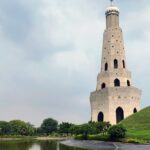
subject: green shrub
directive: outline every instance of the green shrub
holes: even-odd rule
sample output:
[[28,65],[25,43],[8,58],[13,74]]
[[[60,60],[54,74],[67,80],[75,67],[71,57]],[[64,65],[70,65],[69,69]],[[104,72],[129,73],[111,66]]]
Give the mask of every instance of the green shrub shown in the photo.
[[129,138],[131,139],[127,139],[126,142],[129,143],[141,144],[145,144],[146,142],[146,141],[138,139],[133,139]]
[[52,118],[46,118],[48,119],[44,119],[42,125],[41,123],[41,127],[40,127],[42,132],[46,134],[47,135],[51,134],[52,133],[57,131],[58,126],[58,122]]
[[81,135],[76,135],[75,138],[77,140],[88,140],[88,136],[85,134],[79,134]]
[[124,126],[120,125],[115,125],[111,127],[110,127],[108,131],[108,135],[109,134],[111,140],[117,140],[121,138],[124,138],[126,134],[126,130],[127,131]]
[[75,138],[77,140],[96,140],[105,141],[109,141],[109,136],[108,135],[98,134],[89,135],[91,134],[88,135],[82,134],[79,135],[76,135]]
[[109,140],[109,136],[108,135],[100,134],[95,134],[93,135],[88,135],[88,140],[94,140],[107,141]]

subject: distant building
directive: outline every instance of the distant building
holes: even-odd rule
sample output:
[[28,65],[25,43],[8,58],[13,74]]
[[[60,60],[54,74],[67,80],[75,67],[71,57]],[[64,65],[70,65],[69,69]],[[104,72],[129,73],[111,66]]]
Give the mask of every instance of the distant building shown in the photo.
[[113,4],[113,0],[110,1],[112,1],[111,5],[107,8],[106,13],[106,28],[104,32],[103,39],[102,57],[101,64],[101,70],[97,78],[97,84],[96,91],[92,92],[90,96],[91,108],[91,120],[94,121],[106,121],[112,123],[110,124],[115,124],[119,122],[130,115],[140,110],[141,91],[133,86],[132,84],[131,77],[131,72],[127,69],[127,65],[125,55],[125,51],[123,39],[123,35],[122,30],[119,25],[119,9]]

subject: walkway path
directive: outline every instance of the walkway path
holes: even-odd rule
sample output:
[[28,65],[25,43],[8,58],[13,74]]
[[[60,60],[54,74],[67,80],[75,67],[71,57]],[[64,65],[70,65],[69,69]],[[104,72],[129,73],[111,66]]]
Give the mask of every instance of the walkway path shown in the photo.
[[61,142],[62,144],[73,147],[81,148],[85,149],[98,150],[150,150],[150,145],[145,145],[129,144],[116,143],[110,142],[94,141],[87,141],[71,140],[68,140]]

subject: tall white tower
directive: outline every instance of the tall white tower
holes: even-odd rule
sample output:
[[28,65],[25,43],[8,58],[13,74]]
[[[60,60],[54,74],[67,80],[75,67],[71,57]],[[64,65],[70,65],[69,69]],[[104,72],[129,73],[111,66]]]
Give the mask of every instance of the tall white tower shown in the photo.
[[113,4],[113,0],[111,0],[111,4],[107,9],[105,15],[106,13],[106,28],[104,32],[103,39],[103,43],[101,63],[101,70],[97,78],[97,84],[96,91],[92,92],[90,96],[91,108],[91,120],[94,121],[106,121],[112,123],[110,124],[115,124],[119,122],[130,115],[140,110],[140,106],[141,92],[140,90],[134,87],[133,87],[131,79],[131,72],[127,69],[127,65],[125,55],[125,51],[123,39],[123,35],[122,30],[119,25],[119,9]]

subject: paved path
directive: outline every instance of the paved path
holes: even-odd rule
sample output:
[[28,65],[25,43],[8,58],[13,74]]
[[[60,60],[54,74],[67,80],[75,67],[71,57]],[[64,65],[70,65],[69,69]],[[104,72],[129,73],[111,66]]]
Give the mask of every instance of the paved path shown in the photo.
[[81,148],[85,149],[98,150],[150,150],[150,145],[144,145],[132,144],[128,144],[116,143],[110,142],[94,141],[87,141],[71,140],[67,140],[60,143],[62,143],[62,144],[73,147]]

